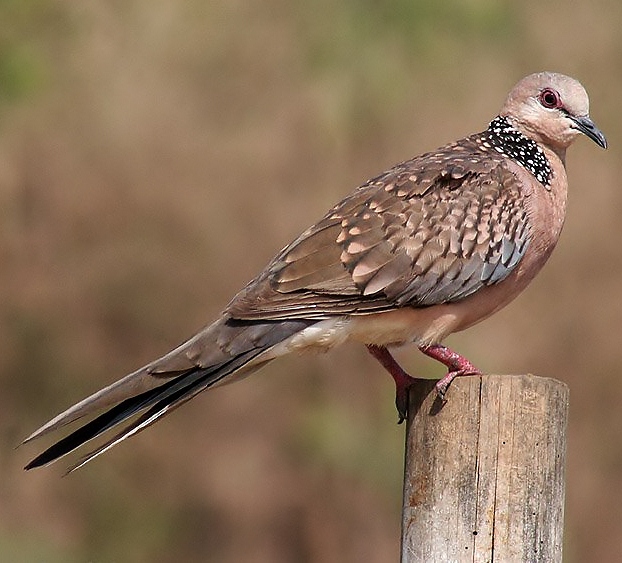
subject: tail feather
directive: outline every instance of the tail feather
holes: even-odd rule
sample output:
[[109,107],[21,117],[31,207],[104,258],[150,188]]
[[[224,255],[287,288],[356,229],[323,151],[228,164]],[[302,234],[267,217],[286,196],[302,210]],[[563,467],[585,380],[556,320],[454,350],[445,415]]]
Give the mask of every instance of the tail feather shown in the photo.
[[[127,399],[121,402],[52,445],[28,464],[24,469],[30,469],[48,464],[74,450],[83,444],[95,438],[109,429],[121,423],[150,405],[161,396],[165,395],[173,387],[179,383],[176,379],[156,388]],[[186,376],[178,376],[181,378]]]
[[124,428],[106,442],[81,458],[73,465],[67,469],[66,475],[78,469],[124,440],[138,433],[147,428],[172,411],[185,403],[204,390],[214,385],[229,373],[232,372],[228,371],[216,377],[210,377],[205,375],[192,383],[161,399],[150,408],[132,423]]
[[[36,430],[22,442],[26,443],[43,436],[94,412],[114,405],[126,399],[161,386],[163,380],[177,377],[201,367],[219,365],[237,354],[237,350],[229,354],[223,353],[217,340],[225,335],[227,339],[239,334],[243,338],[250,328],[261,327],[261,323],[249,324],[238,327],[227,318],[223,317],[205,328],[196,335],[162,357],[89,396],[58,415]],[[241,352],[249,349],[248,337],[245,347]]]
[[90,413],[110,406],[121,401],[135,393],[139,393],[137,397],[150,392],[144,390],[161,383],[149,375],[145,368],[141,369],[128,375],[111,385],[89,396],[58,415],[36,430],[23,441],[23,443],[29,442],[77,420]]
[[[26,470],[50,464],[114,427],[122,423],[147,408],[152,407],[133,423],[124,428],[120,432],[98,449],[88,454],[79,463],[80,467],[115,444],[145,428],[170,411],[193,397],[199,392],[215,384],[239,368],[261,352],[254,351],[252,355],[248,354],[235,358],[223,365],[207,369],[196,369],[186,373],[153,389],[127,399],[111,408],[52,445],[25,466]],[[73,466],[70,471],[78,468]]]
[[[232,376],[255,370],[272,358],[264,355],[269,349],[312,323],[296,321],[289,323],[227,322],[222,319],[201,333],[202,343],[195,337],[174,351],[179,357],[171,353],[83,400],[56,417],[29,436],[24,442],[32,440],[102,408],[111,407],[52,445],[25,466],[26,470],[50,464],[118,425],[139,414],[139,416],[102,445],[79,460],[68,472],[75,470],[125,439],[143,430],[205,389],[230,380]],[[198,343],[212,350],[207,352],[211,358],[220,358],[219,362],[206,366],[197,361],[187,352],[191,345],[193,350],[201,348]],[[228,346],[224,352],[222,347],[223,334],[227,334],[227,341],[236,341],[235,347]],[[175,370],[162,369],[168,364],[174,366]],[[187,367],[180,372],[180,366]]]
[[[226,326],[226,319],[220,319],[200,332],[194,337],[173,350],[161,358],[133,372],[110,385],[92,394],[61,413],[36,430],[23,441],[24,444],[43,436],[92,413],[114,405],[128,398],[141,396],[148,391],[162,388],[162,381],[171,378],[176,378],[195,370],[199,367],[188,352],[196,345],[208,349],[212,347],[218,349],[213,343],[221,326]],[[218,360],[213,363],[218,364]]]

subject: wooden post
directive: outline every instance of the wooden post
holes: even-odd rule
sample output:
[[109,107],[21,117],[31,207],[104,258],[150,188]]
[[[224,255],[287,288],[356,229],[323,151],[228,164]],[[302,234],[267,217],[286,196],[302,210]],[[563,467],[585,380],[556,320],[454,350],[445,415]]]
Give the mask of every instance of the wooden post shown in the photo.
[[486,375],[455,378],[447,394],[447,402],[442,406],[434,393],[434,380],[419,380],[411,389],[407,427],[402,532],[402,563],[523,562],[562,562],[562,551],[566,430],[569,392],[566,385],[556,380],[528,375]]

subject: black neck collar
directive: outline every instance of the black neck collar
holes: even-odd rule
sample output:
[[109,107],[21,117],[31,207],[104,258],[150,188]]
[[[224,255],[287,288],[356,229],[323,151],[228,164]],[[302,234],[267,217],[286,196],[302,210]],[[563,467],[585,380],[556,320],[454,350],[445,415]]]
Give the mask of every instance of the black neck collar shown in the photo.
[[507,118],[499,116],[490,122],[487,132],[487,140],[494,149],[501,154],[517,162],[527,170],[549,190],[552,172],[550,164],[545,154],[536,142],[526,136],[510,124]]

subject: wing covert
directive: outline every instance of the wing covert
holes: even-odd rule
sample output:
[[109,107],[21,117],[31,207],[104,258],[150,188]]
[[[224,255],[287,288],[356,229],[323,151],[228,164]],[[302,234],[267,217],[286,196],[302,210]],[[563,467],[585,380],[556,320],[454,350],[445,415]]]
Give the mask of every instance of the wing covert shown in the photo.
[[364,184],[332,209],[327,215],[279,253],[263,272],[235,297],[226,310],[235,318],[320,318],[342,314],[362,314],[406,306],[422,307],[461,300],[487,285],[498,283],[507,277],[525,254],[529,240],[529,219],[525,210],[520,179],[500,160],[478,151],[475,141],[470,148],[466,138],[461,145],[452,145],[401,164]]

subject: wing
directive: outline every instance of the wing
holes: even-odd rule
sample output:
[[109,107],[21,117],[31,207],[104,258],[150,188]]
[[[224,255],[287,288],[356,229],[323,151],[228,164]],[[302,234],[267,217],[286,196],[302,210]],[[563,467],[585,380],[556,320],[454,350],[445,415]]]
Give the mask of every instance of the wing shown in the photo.
[[483,287],[503,281],[519,263],[528,245],[530,228],[521,182],[503,159],[480,149],[474,136],[403,163],[366,183],[337,205],[321,220],[280,252],[264,271],[233,299],[225,311],[237,319],[320,318],[341,314],[363,314],[407,306],[421,307],[461,300]]

